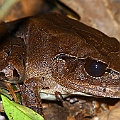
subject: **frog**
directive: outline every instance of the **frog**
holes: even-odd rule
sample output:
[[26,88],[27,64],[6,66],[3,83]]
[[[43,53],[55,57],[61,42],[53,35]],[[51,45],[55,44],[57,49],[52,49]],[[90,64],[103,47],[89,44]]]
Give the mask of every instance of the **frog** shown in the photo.
[[[5,80],[6,81],[14,84],[21,83],[22,104],[32,109],[42,115],[42,99],[52,100],[56,99],[55,93],[58,92],[62,95],[63,98],[74,95],[97,96],[115,98],[120,98],[120,63],[119,65],[120,57],[120,42],[116,38],[110,37],[100,31],[85,24],[81,22],[67,17],[61,14],[57,13],[49,13],[30,17],[22,18],[22,19],[6,23],[3,25],[6,30],[9,37],[5,38],[3,44],[1,44],[0,51],[3,55],[0,59],[0,79],[1,81]],[[15,39],[11,43],[11,35]],[[6,48],[11,50],[7,52]]]

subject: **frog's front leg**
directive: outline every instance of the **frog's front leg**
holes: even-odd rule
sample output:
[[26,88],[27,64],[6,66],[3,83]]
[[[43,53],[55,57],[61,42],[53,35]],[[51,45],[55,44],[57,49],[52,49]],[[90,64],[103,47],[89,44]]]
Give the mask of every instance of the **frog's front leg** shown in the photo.
[[22,104],[30,108],[36,112],[43,116],[42,106],[42,102],[40,96],[39,91],[42,87],[42,85],[39,79],[35,78],[29,78],[31,79],[27,79],[21,87],[22,102]]

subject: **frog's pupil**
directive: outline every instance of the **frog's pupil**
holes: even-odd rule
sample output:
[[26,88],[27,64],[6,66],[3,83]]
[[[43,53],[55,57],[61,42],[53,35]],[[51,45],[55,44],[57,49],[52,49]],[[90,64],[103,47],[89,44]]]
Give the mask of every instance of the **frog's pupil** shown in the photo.
[[87,59],[85,66],[85,69],[88,74],[95,77],[99,77],[103,75],[105,73],[107,65],[101,62],[95,60],[91,60]]
[[90,67],[90,71],[93,76],[100,76],[103,72],[104,71],[104,67],[103,67],[102,63],[95,61],[91,63]]

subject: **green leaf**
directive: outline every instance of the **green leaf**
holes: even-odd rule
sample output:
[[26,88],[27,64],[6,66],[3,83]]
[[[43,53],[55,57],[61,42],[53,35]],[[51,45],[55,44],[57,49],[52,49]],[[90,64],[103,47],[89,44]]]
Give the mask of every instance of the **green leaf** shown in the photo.
[[30,109],[26,107],[21,105],[9,100],[8,98],[2,95],[1,96],[3,105],[5,113],[6,113],[9,119],[10,120],[44,120],[42,116],[41,116],[37,113]]

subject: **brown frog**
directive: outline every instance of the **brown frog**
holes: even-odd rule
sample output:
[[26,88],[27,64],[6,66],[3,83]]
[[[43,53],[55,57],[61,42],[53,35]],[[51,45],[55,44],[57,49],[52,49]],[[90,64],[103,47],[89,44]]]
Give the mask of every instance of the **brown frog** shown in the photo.
[[24,18],[24,19],[5,24],[4,27],[8,30],[8,34],[13,36],[11,37],[3,38],[6,40],[1,44],[0,50],[1,54],[0,71],[0,79],[5,80],[12,83],[18,83],[23,82],[21,88],[23,99],[23,104],[31,108],[37,112],[41,114],[41,99],[48,99],[53,100],[55,99],[54,94],[57,91],[61,93],[63,97],[74,94],[81,95],[111,97],[113,98],[120,97],[119,93],[120,85],[120,63],[119,65],[120,57],[120,43],[114,38],[109,37],[101,32],[82,23],[75,20],[70,19],[63,15],[55,13],[46,14],[32,17]]

